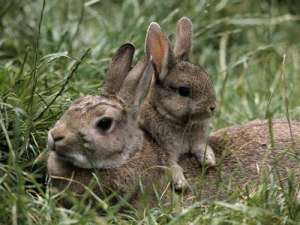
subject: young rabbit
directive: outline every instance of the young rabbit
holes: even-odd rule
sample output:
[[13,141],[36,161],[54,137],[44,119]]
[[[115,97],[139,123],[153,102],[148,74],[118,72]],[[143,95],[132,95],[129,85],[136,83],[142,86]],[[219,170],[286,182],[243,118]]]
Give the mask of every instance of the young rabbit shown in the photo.
[[164,156],[157,152],[159,148],[157,144],[144,134],[142,130],[138,128],[137,119],[137,113],[142,102],[148,91],[151,81],[151,66],[147,58],[140,61],[134,68],[130,70],[134,51],[134,47],[130,44],[126,44],[119,48],[113,58],[109,69],[106,76],[102,94],[99,96],[85,96],[75,100],[69,108],[57,122],[53,128],[48,132],[48,146],[51,151],[47,162],[48,172],[54,186],[60,189],[64,188],[72,178],[71,189],[80,195],[84,190],[84,185],[88,185],[92,177],[92,173],[95,173],[104,184],[114,191],[122,193],[128,190],[130,185],[134,188],[140,177],[144,172],[163,160]]
[[180,155],[190,152],[194,154],[202,165],[214,166],[216,163],[214,153],[212,149],[207,143],[207,132],[210,118],[213,114],[216,107],[216,99],[213,84],[207,73],[199,66],[189,62],[189,57],[192,45],[192,23],[188,18],[184,17],[177,22],[176,43],[173,51],[170,47],[169,42],[165,34],[161,31],[160,26],[156,23],[151,23],[148,29],[146,40],[146,54],[150,55],[154,69],[155,79],[150,89],[150,93],[142,107],[140,115],[140,121],[141,127],[145,130],[157,141],[161,148],[167,151],[169,155],[168,165],[171,169],[171,173],[175,188],[179,190],[187,186],[187,182],[184,176],[183,171],[178,162]]

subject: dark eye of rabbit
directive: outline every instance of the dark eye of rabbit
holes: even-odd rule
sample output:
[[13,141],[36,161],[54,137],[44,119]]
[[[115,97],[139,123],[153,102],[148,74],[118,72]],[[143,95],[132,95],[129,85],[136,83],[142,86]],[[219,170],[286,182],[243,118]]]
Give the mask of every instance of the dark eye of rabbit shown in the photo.
[[113,120],[111,119],[113,118],[105,117],[103,118],[102,118],[97,122],[96,127],[102,131],[106,131],[110,129],[112,125]]
[[179,95],[180,95],[184,97],[189,97],[190,95],[190,88],[188,87],[179,87],[178,90]]

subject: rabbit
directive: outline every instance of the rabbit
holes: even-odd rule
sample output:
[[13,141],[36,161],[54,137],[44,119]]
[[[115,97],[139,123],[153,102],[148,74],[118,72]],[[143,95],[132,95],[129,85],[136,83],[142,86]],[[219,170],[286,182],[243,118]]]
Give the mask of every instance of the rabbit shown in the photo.
[[[48,133],[48,145],[50,152],[47,163],[48,174],[54,187],[63,190],[68,186],[75,194],[82,195],[96,174],[102,186],[96,186],[95,191],[97,195],[101,196],[104,188],[119,193],[122,197],[127,193],[133,193],[131,201],[138,202],[141,191],[138,187],[141,176],[145,187],[152,187],[153,183],[157,183],[163,200],[168,200],[170,190],[166,188],[169,183],[169,178],[165,168],[169,159],[167,152],[159,146],[149,134],[139,128],[137,120],[141,105],[153,81],[152,68],[149,64],[147,56],[130,70],[134,48],[131,44],[124,44],[117,52],[113,58],[105,80],[103,93],[99,96],[85,96],[76,100]],[[296,183],[300,181],[300,166],[299,162],[300,148],[300,122],[292,121],[290,127],[288,122],[276,120],[270,125],[268,121],[257,120],[247,124],[225,128],[211,133],[208,140],[216,154],[217,163],[215,167],[203,169],[193,155],[185,154],[180,158],[179,162],[194,192],[183,193],[188,204],[189,200],[195,200],[226,196],[229,191],[242,189],[249,184],[256,184],[259,173],[270,166],[278,165],[278,169],[282,180],[286,179],[288,170],[295,172]],[[270,136],[270,126],[272,131]],[[272,143],[274,147],[269,147]]]
[[[136,119],[140,111],[143,100],[147,94],[149,86],[153,84],[152,69],[148,62],[147,56],[130,70],[134,48],[131,44],[124,44],[117,52],[113,58],[105,80],[103,93],[99,96],[84,96],[75,101],[49,132],[48,139],[48,145],[50,152],[47,163],[48,174],[54,187],[63,190],[68,187],[75,193],[81,195],[86,191],[86,186],[97,176],[102,186],[95,186],[95,193],[100,196],[104,187],[120,194],[133,193],[132,201],[139,202],[139,183],[141,176],[146,187],[150,187],[156,182],[164,188],[160,189],[168,192],[162,192],[161,196],[170,196],[167,188],[169,180],[165,167],[169,161],[169,156],[148,133],[139,128]],[[199,200],[205,198],[224,196],[233,189],[243,189],[246,185],[256,183],[259,173],[273,164],[279,165],[279,171],[283,180],[287,177],[287,169],[295,173],[296,182],[300,182],[300,168],[299,164],[300,144],[300,122],[291,121],[291,130],[288,122],[276,120],[271,125],[266,121],[259,120],[247,124],[226,128],[213,132],[208,139],[216,154],[217,163],[215,167],[203,169],[193,155],[185,154],[180,158],[179,163],[184,170],[184,174],[194,190],[193,195],[188,192],[185,199]],[[109,129],[102,135],[97,133],[94,126],[98,120],[100,128]],[[101,121],[104,117],[109,117],[112,121],[107,120]],[[272,127],[272,135],[269,135],[269,127]],[[273,145],[272,150],[267,146]]]
[[63,189],[67,184],[71,182],[71,189],[76,193],[81,195],[84,191],[84,185],[88,185],[94,173],[111,189],[117,192],[123,193],[128,190],[130,185],[134,189],[138,181],[138,177],[143,176],[142,172],[148,170],[159,162],[165,157],[164,154],[156,153],[160,147],[138,127],[137,118],[140,106],[148,91],[152,80],[151,73],[152,68],[147,58],[142,59],[130,70],[133,56],[135,48],[132,44],[127,43],[120,47],[113,57],[105,79],[105,83],[101,95],[97,96],[87,96],[81,97],[74,101],[68,109],[56,123],[54,127],[48,131],[48,147],[50,151],[47,163],[48,176],[52,178],[52,185],[59,189]]
[[176,40],[174,50],[171,49],[168,39],[157,23],[151,23],[148,29],[145,44],[146,54],[150,56],[154,69],[154,80],[149,93],[145,101],[142,106],[139,118],[140,127],[150,134],[163,150],[164,148],[170,157],[167,163],[171,170],[173,182],[176,190],[181,190],[187,188],[188,184],[184,176],[182,168],[178,165],[178,159],[182,154],[190,152],[194,154],[202,165],[215,166],[216,162],[213,149],[207,144],[208,128],[210,119],[213,115],[216,108],[216,97],[213,84],[210,78],[203,68],[189,62],[189,57],[192,45],[192,21],[186,17],[182,17],[177,23]]
[[[271,126],[267,120],[255,120],[245,124],[228,127],[212,132],[209,137],[209,143],[215,150],[217,162],[216,166],[203,171],[199,164],[193,155],[189,154],[185,154],[180,158],[179,162],[184,170],[185,175],[195,191],[182,193],[185,197],[185,204],[190,205],[193,201],[197,201],[205,199],[225,199],[232,191],[245,190],[246,185],[251,188],[256,188],[259,183],[260,174],[266,171],[269,176],[276,174],[282,183],[288,176],[289,171],[294,173],[294,179],[296,186],[300,181],[300,122],[292,121],[290,126],[288,122],[281,120],[273,120]],[[136,183],[139,178],[139,174],[147,174],[146,178],[150,183],[156,180],[162,179],[161,173],[166,170],[149,170],[147,169],[156,166],[164,166],[168,156],[164,155],[165,151],[160,148],[145,134],[144,144],[157,147],[153,148],[144,147],[141,151],[137,151],[128,161],[118,168],[105,169],[92,171],[76,167],[66,161],[61,159],[52,150],[48,160],[48,169],[50,176],[53,176],[56,186],[60,189],[65,188],[71,182],[60,178],[72,178],[74,181],[70,187],[76,194],[81,194],[85,191],[84,186],[89,184],[93,177],[91,172],[95,172],[102,184],[110,189],[118,192],[123,195],[131,191],[132,187],[132,183]],[[139,195],[135,195],[131,200],[133,202],[139,202]],[[170,196],[169,192],[164,194],[164,201],[169,202],[168,196]],[[272,135],[270,135],[270,127],[272,131]],[[202,176],[198,176],[201,171]],[[273,172],[269,173],[270,168]],[[272,143],[274,147],[270,147]]]

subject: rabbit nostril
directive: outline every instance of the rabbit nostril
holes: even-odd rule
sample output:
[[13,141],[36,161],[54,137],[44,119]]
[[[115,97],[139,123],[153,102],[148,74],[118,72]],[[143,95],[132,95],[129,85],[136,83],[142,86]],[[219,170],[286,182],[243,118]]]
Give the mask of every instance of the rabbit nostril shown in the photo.
[[214,111],[216,107],[215,106],[211,106],[210,109],[212,113]]
[[57,142],[64,139],[64,136],[62,135],[55,135],[51,134],[54,141],[55,142]]

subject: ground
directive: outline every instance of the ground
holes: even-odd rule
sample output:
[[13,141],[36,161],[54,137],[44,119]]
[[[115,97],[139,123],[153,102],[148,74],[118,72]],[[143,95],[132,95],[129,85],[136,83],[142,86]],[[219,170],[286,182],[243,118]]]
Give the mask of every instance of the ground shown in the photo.
[[[44,156],[46,149],[47,131],[71,102],[79,96],[99,93],[110,58],[115,50],[122,44],[129,41],[137,47],[135,61],[142,57],[146,30],[150,22],[157,21],[174,40],[175,23],[181,16],[189,16],[193,22],[193,62],[202,65],[214,81],[218,99],[218,112],[213,121],[212,130],[246,122],[258,118],[289,118],[300,121],[300,41],[300,3],[296,0],[255,0],[251,1],[233,0],[190,0],[140,1],[136,0],[112,1],[99,0],[81,1],[40,0],[36,1],[24,0],[2,1],[0,5],[0,175],[0,224],[181,224],[299,224],[300,214],[299,202],[291,200],[286,191],[264,179],[255,193],[234,193],[224,201],[200,202],[189,207],[182,207],[175,204],[171,207],[160,206],[142,211],[133,208],[119,213],[118,206],[109,206],[106,213],[99,214],[99,207],[87,205],[78,200],[71,209],[61,208],[57,203],[57,196],[50,194],[46,184]],[[291,189],[298,188],[292,185]]]

